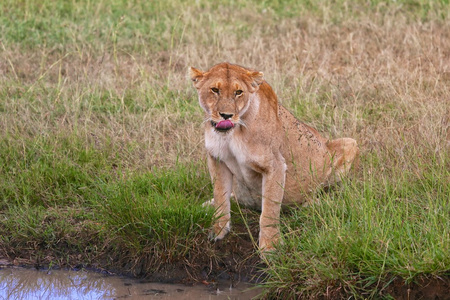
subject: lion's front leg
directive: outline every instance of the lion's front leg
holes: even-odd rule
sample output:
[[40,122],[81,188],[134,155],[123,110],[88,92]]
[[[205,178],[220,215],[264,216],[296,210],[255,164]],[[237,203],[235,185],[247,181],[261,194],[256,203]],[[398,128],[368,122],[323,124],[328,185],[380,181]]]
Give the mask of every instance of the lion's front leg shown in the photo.
[[286,165],[283,159],[274,161],[272,170],[263,175],[262,190],[262,210],[260,218],[259,248],[265,252],[273,250],[275,245],[279,242],[280,235],[279,228],[279,221],[282,201],[284,193],[286,170]]
[[230,230],[230,197],[232,189],[233,176],[231,172],[223,162],[208,155],[208,166],[213,185],[214,185],[214,199],[213,204],[215,208],[215,216],[216,220],[213,226],[213,234],[212,238],[217,241],[223,239]]

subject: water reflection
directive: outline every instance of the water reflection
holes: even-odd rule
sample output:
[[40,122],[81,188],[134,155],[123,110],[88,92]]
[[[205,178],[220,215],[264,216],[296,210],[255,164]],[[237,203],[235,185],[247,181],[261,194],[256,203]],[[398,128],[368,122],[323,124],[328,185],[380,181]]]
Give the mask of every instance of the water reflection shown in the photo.
[[51,271],[43,271],[24,269],[4,269],[0,271],[0,297],[7,299],[95,299],[113,297],[115,290],[114,286],[108,282],[99,274],[93,274],[85,272]]
[[116,276],[109,276],[93,272],[79,271],[66,271],[62,270],[40,271],[34,269],[6,268],[0,270],[0,299],[125,299],[193,299],[197,300],[204,299],[250,299],[258,295],[259,290],[248,290],[248,286],[242,284],[237,288],[228,288],[226,284],[217,291],[202,285],[191,287],[180,285],[149,283],[143,283],[136,279],[124,278]]

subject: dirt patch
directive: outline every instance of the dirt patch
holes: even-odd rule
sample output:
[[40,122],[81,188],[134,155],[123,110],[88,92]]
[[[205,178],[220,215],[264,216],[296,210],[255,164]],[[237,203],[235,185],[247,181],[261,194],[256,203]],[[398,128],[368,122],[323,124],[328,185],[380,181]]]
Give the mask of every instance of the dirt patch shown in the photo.
[[[143,259],[133,267],[133,275],[143,278],[144,280],[168,283],[194,283],[192,282],[214,283],[220,280],[229,280],[232,282],[258,282],[262,280],[263,276],[262,269],[264,266],[244,225],[235,225],[232,232],[222,241],[214,242],[207,241],[199,246],[201,248],[182,260],[169,264],[162,264],[156,271],[148,272],[146,259]],[[257,227],[252,230],[253,239],[257,240]],[[131,269],[124,265],[122,269]]]
[[405,283],[405,281],[401,279],[397,279],[390,285],[386,289],[387,293],[396,299],[399,300],[425,299],[446,300],[450,299],[450,277],[432,277],[428,278],[424,277],[419,279],[412,283]]
[[247,225],[239,218],[233,218],[233,224],[232,231],[228,234],[224,240],[213,242],[206,240],[202,243],[198,245],[198,249],[183,260],[170,264],[165,264],[157,269],[159,270],[149,273],[144,266],[141,272],[134,272],[134,274],[147,280],[170,283],[185,283],[200,282],[212,284],[221,280],[228,280],[232,282],[249,282],[254,283],[263,281],[264,275],[261,269],[265,266],[260,257],[256,249],[255,244],[257,240],[259,229],[258,223],[259,219],[257,213],[249,211],[245,211]]

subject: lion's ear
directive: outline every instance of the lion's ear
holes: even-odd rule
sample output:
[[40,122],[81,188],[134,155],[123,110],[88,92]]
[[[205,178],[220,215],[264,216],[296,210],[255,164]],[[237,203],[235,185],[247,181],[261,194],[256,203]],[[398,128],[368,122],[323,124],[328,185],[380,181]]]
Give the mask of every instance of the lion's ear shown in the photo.
[[197,83],[203,78],[204,74],[203,72],[193,67],[190,67],[189,71],[191,80],[192,80],[195,87],[197,87]]
[[248,74],[253,80],[252,86],[256,88],[258,86],[263,83],[264,79],[264,74],[261,72],[253,71],[249,71]]

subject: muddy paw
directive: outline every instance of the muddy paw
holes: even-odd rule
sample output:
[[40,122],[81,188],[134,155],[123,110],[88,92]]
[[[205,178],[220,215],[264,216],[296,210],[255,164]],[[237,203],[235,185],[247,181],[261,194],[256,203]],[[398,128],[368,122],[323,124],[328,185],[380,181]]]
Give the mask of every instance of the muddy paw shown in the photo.
[[275,249],[275,248],[272,242],[266,241],[261,241],[259,244],[259,248],[262,254],[263,253],[269,253],[274,251]]
[[215,224],[209,234],[209,239],[213,241],[217,241],[221,240],[227,235],[231,228],[230,223],[231,222],[227,222],[223,227],[219,224]]
[[267,254],[275,252],[276,248],[276,246],[281,244],[282,246],[283,242],[280,238],[278,233],[274,235],[272,235],[272,238],[265,238],[260,236],[259,244],[259,248],[260,252],[263,257]]

